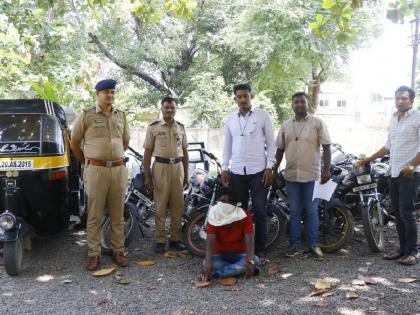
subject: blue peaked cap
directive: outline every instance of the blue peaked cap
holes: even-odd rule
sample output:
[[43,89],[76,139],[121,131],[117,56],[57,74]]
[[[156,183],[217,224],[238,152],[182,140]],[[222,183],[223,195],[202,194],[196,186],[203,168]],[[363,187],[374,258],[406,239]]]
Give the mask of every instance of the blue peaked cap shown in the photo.
[[118,82],[112,79],[105,79],[107,80],[102,80],[98,82],[97,83],[95,86],[95,90],[97,91],[101,91],[107,89],[115,89],[115,87],[117,83]]

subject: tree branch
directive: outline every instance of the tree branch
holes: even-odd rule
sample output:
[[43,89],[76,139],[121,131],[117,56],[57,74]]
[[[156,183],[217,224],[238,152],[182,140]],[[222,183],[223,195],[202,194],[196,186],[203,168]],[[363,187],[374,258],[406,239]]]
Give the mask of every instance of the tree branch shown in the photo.
[[158,82],[158,80],[147,74],[143,72],[136,69],[135,68],[120,61],[102,44],[97,36],[90,32],[89,31],[88,35],[96,45],[101,52],[110,60],[118,66],[126,71],[131,74],[150,84],[152,86],[158,90],[163,92],[168,93],[173,96],[176,96],[176,93],[164,83],[164,84]]
[[132,15],[134,19],[135,24],[134,29],[135,32],[138,40],[141,41],[142,41],[141,30],[143,26],[143,22],[133,11]]
[[193,62],[193,59],[195,55],[198,51],[198,47],[196,45],[198,40],[194,37],[191,42],[191,45],[187,46],[181,53],[181,64],[175,67],[174,70],[174,74],[177,75],[181,72],[186,72]]

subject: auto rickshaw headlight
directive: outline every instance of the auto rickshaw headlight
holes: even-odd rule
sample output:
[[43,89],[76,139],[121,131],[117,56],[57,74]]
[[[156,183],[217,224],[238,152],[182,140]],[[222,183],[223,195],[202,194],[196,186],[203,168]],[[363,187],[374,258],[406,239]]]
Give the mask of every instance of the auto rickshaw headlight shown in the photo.
[[0,227],[4,230],[6,231],[11,229],[15,226],[16,222],[16,220],[14,216],[8,213],[4,213],[0,215]]

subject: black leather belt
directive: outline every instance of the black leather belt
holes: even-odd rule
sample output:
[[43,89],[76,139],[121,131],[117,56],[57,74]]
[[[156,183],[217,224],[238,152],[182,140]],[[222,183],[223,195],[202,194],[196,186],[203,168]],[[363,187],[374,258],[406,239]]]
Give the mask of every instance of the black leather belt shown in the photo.
[[169,158],[155,157],[155,161],[159,163],[170,164],[176,164],[182,161],[183,161],[183,157],[171,158]]

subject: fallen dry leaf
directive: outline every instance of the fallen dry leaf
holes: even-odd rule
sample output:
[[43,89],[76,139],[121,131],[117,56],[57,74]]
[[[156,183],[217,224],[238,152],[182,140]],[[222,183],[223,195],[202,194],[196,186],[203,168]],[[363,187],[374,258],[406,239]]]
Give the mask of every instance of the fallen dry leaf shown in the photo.
[[165,251],[164,257],[171,258],[175,258],[177,255],[177,253],[172,251],[167,251],[166,253]]
[[333,295],[337,292],[327,292],[323,294],[322,293],[321,297],[328,297]]
[[365,281],[363,280],[358,279],[354,279],[352,282],[352,285],[355,285],[362,286],[366,285]]
[[354,300],[358,298],[359,296],[356,292],[352,291],[350,293],[349,291],[346,295],[346,298],[349,300]]
[[209,286],[212,283],[209,281],[193,281],[193,284],[197,287],[201,288]]
[[331,282],[324,279],[320,280],[315,283],[315,288],[318,289],[327,289],[331,288]]
[[374,285],[378,283],[375,279],[371,278],[365,278],[364,280],[367,285]]
[[378,312],[378,309],[375,307],[368,307],[370,308],[366,311],[369,312]]
[[294,274],[290,273],[285,273],[287,274],[283,274],[280,276],[284,279],[286,279],[292,276]]
[[72,283],[72,280],[70,279],[66,279],[61,282],[63,284],[68,284]]
[[116,282],[119,284],[126,285],[130,284],[130,281],[125,279],[121,279]]
[[319,296],[324,294],[329,291],[326,290],[328,289],[320,288],[322,289],[318,289],[314,291],[309,294],[309,297]]
[[278,266],[273,266],[269,268],[268,271],[268,275],[271,275],[281,272],[281,268]]
[[231,285],[235,285],[237,283],[237,279],[233,277],[229,277],[225,278],[221,278],[217,280],[217,283],[220,285],[224,285],[228,286]]
[[250,300],[246,300],[246,303],[249,304],[254,304],[257,302]]
[[155,261],[153,260],[148,259],[144,260],[141,260],[137,262],[137,265],[141,267],[150,266],[151,266],[155,265]]
[[330,302],[325,300],[322,300],[320,301],[316,304],[313,305],[316,307],[324,308],[330,305],[331,304]]
[[372,285],[377,284],[377,281],[376,280],[372,278],[364,277],[364,276],[359,274],[358,277],[358,279],[363,281],[364,283],[368,285]]
[[397,280],[399,281],[397,282],[404,283],[412,283],[418,280],[414,278],[401,278]]
[[97,277],[106,276],[113,273],[117,269],[113,268],[109,268],[107,269],[102,269],[93,273],[93,276]]
[[177,255],[178,256],[183,258],[185,257],[189,257],[190,255],[189,251],[187,250],[183,250],[185,251],[180,251],[176,253]]

